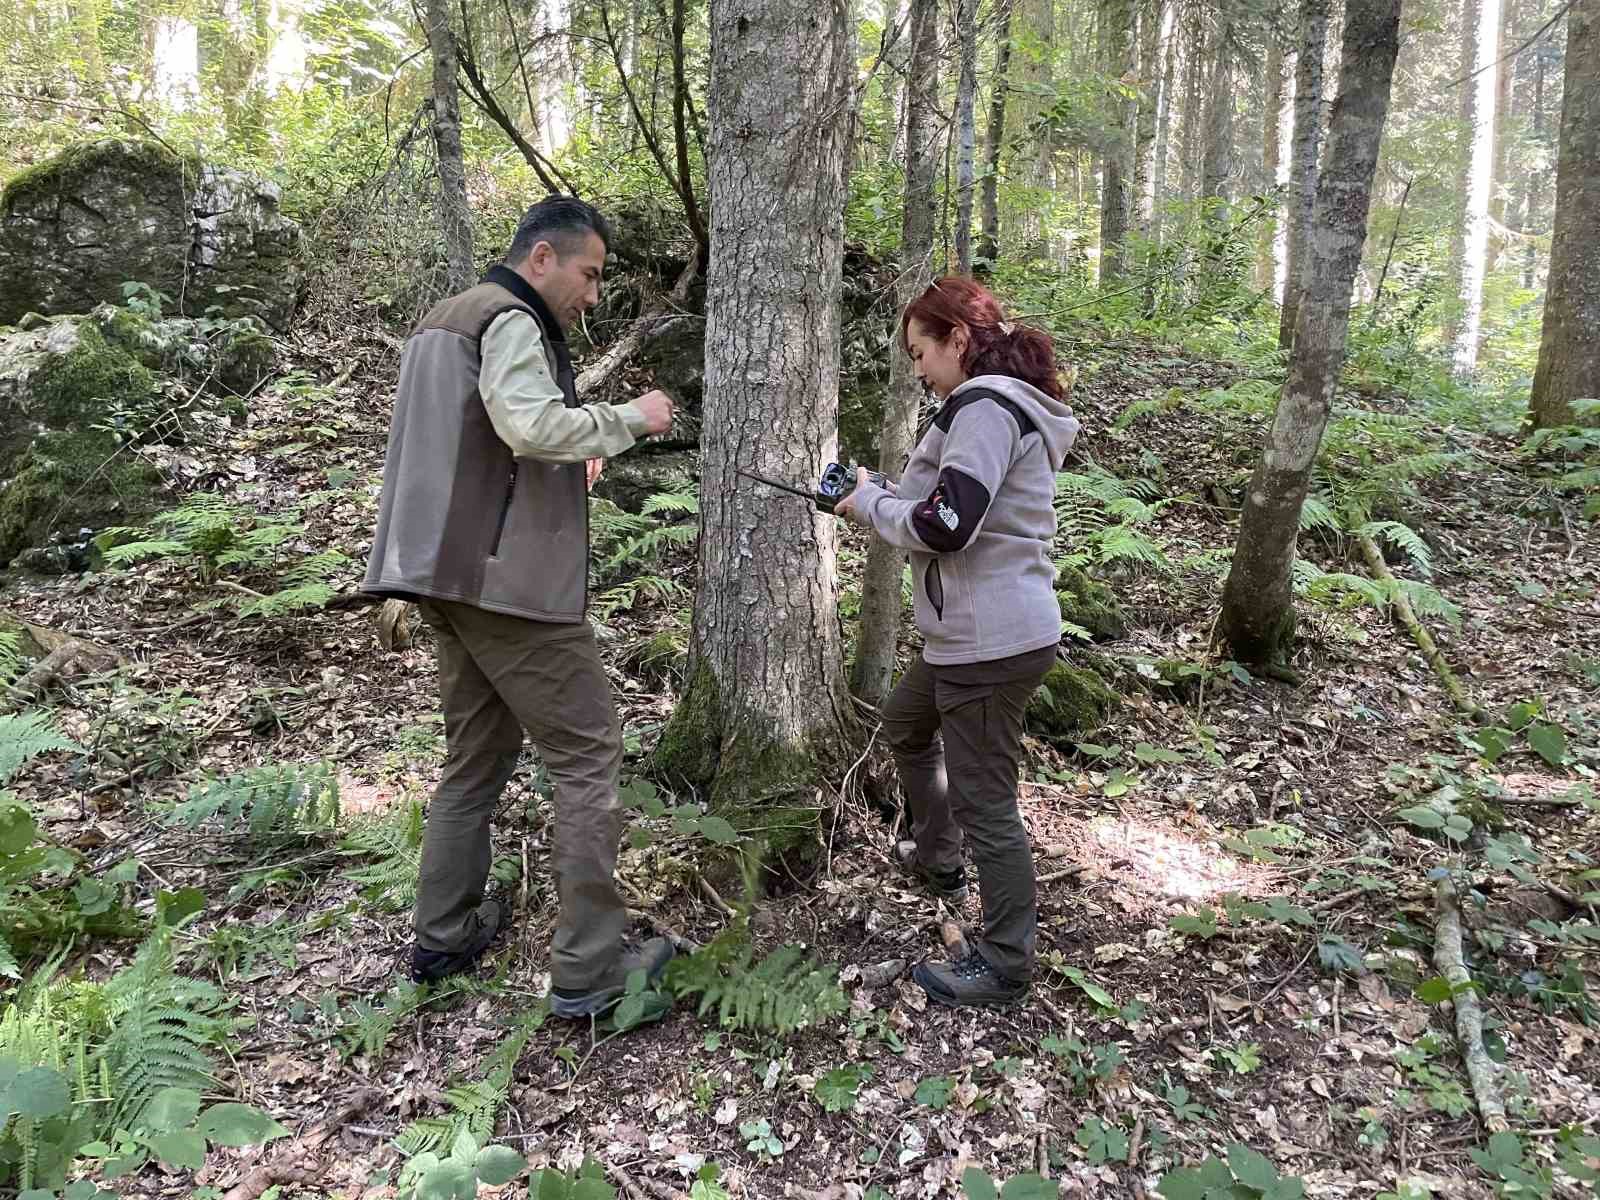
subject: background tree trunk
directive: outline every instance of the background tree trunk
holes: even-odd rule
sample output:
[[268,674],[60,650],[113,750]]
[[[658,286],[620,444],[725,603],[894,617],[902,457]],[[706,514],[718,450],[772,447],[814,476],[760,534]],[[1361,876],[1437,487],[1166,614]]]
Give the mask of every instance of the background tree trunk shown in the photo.
[[1201,199],[1222,201],[1210,207],[1208,215],[1211,223],[1221,224],[1226,221],[1226,202],[1229,197],[1228,181],[1232,171],[1233,149],[1233,118],[1232,23],[1224,19],[1220,21],[1213,47],[1205,110],[1205,134],[1201,173]]
[[1158,115],[1165,100],[1163,92],[1163,60],[1172,6],[1167,0],[1144,0],[1139,15],[1139,52],[1138,75],[1140,94],[1136,102],[1137,114],[1135,125],[1132,202],[1135,206],[1134,221],[1137,228],[1146,238],[1150,236],[1155,194],[1153,161],[1157,138]]
[[1572,400],[1600,397],[1600,241],[1595,234],[1600,228],[1600,0],[1576,0],[1568,15],[1565,76],[1557,174],[1555,221],[1539,358],[1531,396],[1531,417],[1536,428],[1572,422]]
[[972,271],[972,227],[975,168],[975,109],[977,40],[976,17],[977,0],[956,0],[956,20],[959,45],[959,72],[956,107],[958,136],[957,179],[958,199],[955,238],[955,271],[961,275],[970,275]]
[[1492,64],[1499,31],[1500,0],[1464,0],[1462,12],[1462,76],[1469,76],[1461,87],[1461,118],[1464,141],[1458,160],[1458,208],[1452,248],[1452,268],[1456,308],[1446,329],[1452,347],[1452,366],[1458,378],[1469,378],[1476,365],[1481,322],[1489,226],[1489,205],[1495,119],[1496,78]]
[[1504,0],[1495,50],[1496,76],[1493,166],[1490,188],[1490,215],[1494,223],[1503,225],[1507,222],[1508,190],[1507,172],[1511,139],[1511,122],[1518,57],[1509,53],[1515,47],[1517,0]]
[[775,477],[811,481],[836,454],[845,155],[855,74],[854,39],[846,7],[795,6],[785,0],[712,0],[708,183],[713,253],[708,271],[699,565],[688,683],[657,750],[656,764],[666,775],[705,788],[720,807],[767,801],[801,790],[810,797],[820,769],[838,761],[854,741],[855,722],[845,685],[836,611],[835,521],[788,495],[736,477],[737,466]]
[[[1100,247],[1100,283],[1102,288],[1118,286],[1125,275],[1124,242],[1129,229],[1134,177],[1134,142],[1138,100],[1124,97],[1119,89],[1107,97],[1108,116],[1106,141],[1102,164]],[[1100,38],[1103,57],[1102,69],[1118,89],[1129,86],[1134,78],[1134,0],[1100,0]]]
[[1285,349],[1292,347],[1299,305],[1305,286],[1305,262],[1318,185],[1318,161],[1323,83],[1323,59],[1329,19],[1329,0],[1302,0],[1296,68],[1292,142],[1284,298],[1281,312],[1279,346]]
[[[1263,105],[1263,123],[1262,192],[1272,192],[1277,188],[1281,153],[1281,118],[1284,110],[1285,82],[1285,58],[1282,44],[1274,31],[1270,33],[1265,65],[1265,101]],[[1264,294],[1274,288],[1277,271],[1275,248],[1280,221],[1281,204],[1273,203],[1273,218],[1262,222],[1257,239],[1256,286]]]
[[1147,260],[1143,294],[1144,311],[1153,315],[1156,305],[1156,272],[1164,230],[1165,212],[1168,201],[1168,163],[1172,124],[1173,90],[1177,67],[1178,26],[1175,3],[1169,5],[1164,30],[1165,45],[1152,169],[1149,236],[1151,249]]
[[1285,660],[1293,638],[1292,572],[1299,519],[1344,359],[1353,282],[1361,261],[1376,162],[1389,100],[1398,45],[1400,0],[1348,0],[1339,94],[1331,121],[1328,152],[1320,174],[1303,297],[1290,365],[1262,462],[1254,474],[1246,496],[1236,548],[1223,595],[1220,634],[1243,662],[1259,663]]
[[999,228],[998,183],[1004,137],[1011,44],[1012,0],[997,0],[996,52],[986,136],[984,172],[981,189],[981,233],[978,256],[990,270],[999,258]]
[[[891,346],[891,382],[885,398],[878,467],[892,478],[898,478],[913,445],[921,391],[909,359],[898,347],[899,310],[922,291],[930,280],[935,206],[935,125],[938,96],[938,0],[911,0],[911,33],[907,83],[906,160],[900,277]],[[858,697],[876,706],[889,691],[904,608],[902,580],[906,555],[876,537],[870,542],[862,586],[861,617],[851,684]]]
[[433,63],[433,127],[440,181],[437,203],[439,222],[445,246],[448,276],[447,295],[470,288],[476,278],[471,220],[466,191],[456,70],[457,62],[455,38],[451,28],[448,0],[426,0],[423,16]]

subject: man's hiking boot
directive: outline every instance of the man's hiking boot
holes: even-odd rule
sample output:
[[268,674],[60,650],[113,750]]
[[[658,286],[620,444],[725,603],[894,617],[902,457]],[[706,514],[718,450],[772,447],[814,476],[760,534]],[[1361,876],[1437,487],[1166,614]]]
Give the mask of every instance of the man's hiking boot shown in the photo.
[[916,842],[902,839],[895,847],[896,858],[905,869],[937,898],[959,905],[965,901],[969,893],[964,866],[960,865],[942,870],[924,867],[918,862]]
[[953,963],[931,962],[919,964],[912,972],[913,980],[922,987],[931,1001],[951,1007],[985,1007],[1006,1008],[1020,1003],[1029,991],[1029,983],[1010,979],[1000,974],[975,949]]
[[497,937],[505,923],[506,908],[499,900],[487,900],[476,910],[477,922],[476,927],[463,948],[455,951],[436,951],[413,945],[410,979],[419,984],[432,983],[452,975],[463,973],[473,967]]
[[674,954],[674,947],[666,938],[656,937],[638,945],[625,938],[621,955],[612,969],[588,987],[576,989],[551,988],[550,1005],[553,1015],[567,1019],[580,1019],[604,1014],[617,1005],[625,995],[629,975],[636,970],[644,970],[648,983],[654,983]]

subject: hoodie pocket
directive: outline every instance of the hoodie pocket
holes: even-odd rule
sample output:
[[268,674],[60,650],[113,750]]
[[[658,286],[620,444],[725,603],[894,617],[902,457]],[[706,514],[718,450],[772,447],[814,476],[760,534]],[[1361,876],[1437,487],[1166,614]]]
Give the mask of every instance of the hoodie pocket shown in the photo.
[[924,576],[924,590],[939,620],[943,621],[944,599],[943,582],[938,558],[934,558],[929,563]]

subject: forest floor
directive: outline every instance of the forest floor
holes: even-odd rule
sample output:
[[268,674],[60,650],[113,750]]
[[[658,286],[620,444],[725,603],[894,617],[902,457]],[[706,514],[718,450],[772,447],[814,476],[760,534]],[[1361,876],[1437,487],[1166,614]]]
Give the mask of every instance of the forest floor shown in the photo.
[[[411,942],[408,910],[368,898],[346,872],[366,861],[315,838],[264,856],[233,840],[173,828],[160,815],[198,779],[262,763],[330,761],[340,773],[345,825],[402,809],[429,790],[443,756],[433,660],[425,628],[404,649],[381,649],[370,610],[333,610],[255,621],[193,605],[222,595],[177,559],[77,577],[12,579],[0,602],[33,621],[114,647],[130,665],[54,697],[59,725],[96,754],[85,769],[43,759],[17,781],[53,838],[102,866],[137,857],[144,889],[200,888],[208,906],[182,933],[184,969],[219,981],[250,1023],[228,1056],[220,1087],[276,1115],[296,1140],[214,1155],[196,1176],[147,1170],[118,1184],[123,1194],[186,1195],[196,1184],[228,1189],[262,1162],[282,1195],[392,1196],[403,1127],[463,1107],[458,1085],[482,1080],[509,1033],[525,1038],[508,1078],[487,1081],[496,1135],[540,1165],[596,1157],[624,1197],[686,1196],[705,1162],[732,1196],[954,1196],[968,1164],[1003,1178],[1042,1168],[1070,1196],[1153,1196],[1163,1171],[1244,1142],[1315,1196],[1369,1197],[1413,1178],[1452,1198],[1496,1195],[1468,1152],[1486,1143],[1454,1040],[1450,1003],[1425,1003],[1436,912],[1430,870],[1455,865],[1471,873],[1469,959],[1504,1054],[1508,1110],[1532,1165],[1553,1163],[1561,1127],[1600,1122],[1600,943],[1593,906],[1579,912],[1546,888],[1594,890],[1574,877],[1600,860],[1600,813],[1583,802],[1600,754],[1600,547],[1593,531],[1521,466],[1514,440],[1439,428],[1429,434],[1472,461],[1421,483],[1407,516],[1433,546],[1433,584],[1463,611],[1461,630],[1430,622],[1472,695],[1494,714],[1527,700],[1566,735],[1561,754],[1539,754],[1523,733],[1488,764],[1413,645],[1378,609],[1302,607],[1298,686],[1235,675],[1207,649],[1220,595],[1215,574],[1176,568],[1113,575],[1132,628],[1100,651],[1196,664],[1182,684],[1130,696],[1083,753],[1031,741],[1021,804],[1041,859],[1040,975],[1029,1003],[1005,1014],[929,1007],[904,967],[939,951],[938,918],[979,913],[944,914],[891,865],[891,826],[863,802],[843,814],[818,877],[759,906],[753,924],[760,947],[796,940],[842,970],[851,1013],[785,1039],[721,1030],[682,1004],[662,1021],[615,1037],[535,1014],[548,983],[550,806],[536,764],[526,756],[495,823],[517,917],[482,973],[388,1024],[370,1018],[400,980]],[[305,512],[304,544],[363,557],[385,441],[388,347],[359,347],[364,369],[336,380],[343,348],[306,340],[292,350],[305,375],[263,392],[224,455],[173,459],[188,484],[268,512],[331,491]],[[1121,478],[1148,478],[1171,503],[1143,528],[1172,561],[1230,547],[1237,525],[1213,501],[1257,455],[1264,420],[1175,406],[1113,429],[1129,403],[1227,386],[1244,369],[1156,345],[1076,343],[1080,452]],[[728,919],[696,871],[693,844],[668,838],[623,853],[620,873],[631,903],[684,936],[706,943]],[[625,666],[668,613],[650,608],[614,619],[605,646],[629,736],[630,774],[675,701],[668,687]],[[1395,816],[1443,788],[1475,828],[1458,846]],[[831,1070],[869,1063],[850,1111],[825,1112],[813,1085]],[[98,941],[74,961],[97,978],[126,960],[133,944]],[[1327,569],[1362,574],[1359,553],[1332,536],[1309,549]],[[1494,854],[1521,833],[1536,851],[1515,881]],[[302,1149],[316,1168],[293,1182]]]

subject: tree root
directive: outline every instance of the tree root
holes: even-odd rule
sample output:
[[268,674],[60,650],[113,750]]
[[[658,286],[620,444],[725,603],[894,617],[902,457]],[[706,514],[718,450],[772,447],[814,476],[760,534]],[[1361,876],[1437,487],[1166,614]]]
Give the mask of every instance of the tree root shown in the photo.
[[[1446,662],[1437,644],[1418,618],[1405,593],[1396,587],[1393,593],[1393,609],[1400,623],[1410,635],[1456,708],[1471,719],[1482,720],[1483,709],[1468,696],[1464,687]],[[1392,584],[1397,582],[1388,568],[1381,551],[1370,535],[1359,533],[1354,536],[1362,550],[1370,573],[1379,581]]]
[[1468,971],[1463,960],[1461,916],[1453,884],[1446,878],[1437,883],[1435,891],[1436,913],[1434,964],[1452,987],[1457,1039],[1484,1128],[1492,1133],[1504,1131],[1508,1126],[1495,1065],[1489,1058],[1483,1044],[1481,1008]]

